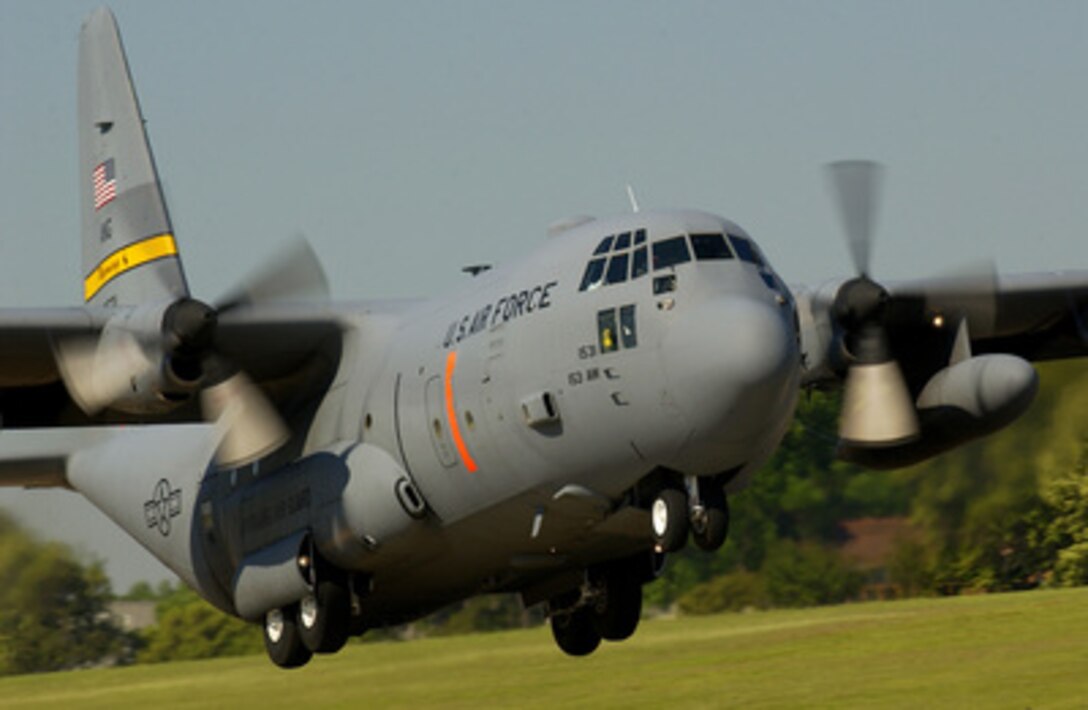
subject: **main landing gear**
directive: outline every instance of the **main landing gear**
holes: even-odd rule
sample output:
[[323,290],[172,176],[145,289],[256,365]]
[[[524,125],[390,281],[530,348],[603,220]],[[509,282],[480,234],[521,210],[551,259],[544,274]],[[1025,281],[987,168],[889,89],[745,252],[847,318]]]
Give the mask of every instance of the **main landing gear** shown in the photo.
[[715,551],[723,545],[728,535],[729,519],[728,501],[721,484],[712,478],[698,478],[688,476],[684,488],[668,488],[662,489],[651,505],[651,524],[655,551],[666,553],[679,551],[686,545],[689,533],[699,547],[707,551]]
[[272,662],[283,668],[295,668],[306,664],[314,653],[336,653],[346,644],[352,627],[352,599],[347,577],[338,570],[321,565],[318,579],[310,593],[297,603],[282,608],[269,610],[265,616],[263,631],[265,647]]
[[560,649],[571,656],[585,656],[596,650],[602,640],[621,641],[630,637],[636,630],[640,619],[642,606],[642,585],[653,577],[655,569],[660,570],[660,556],[649,553],[599,566],[588,571],[585,583],[579,588],[553,598],[549,603],[550,624],[556,642]]

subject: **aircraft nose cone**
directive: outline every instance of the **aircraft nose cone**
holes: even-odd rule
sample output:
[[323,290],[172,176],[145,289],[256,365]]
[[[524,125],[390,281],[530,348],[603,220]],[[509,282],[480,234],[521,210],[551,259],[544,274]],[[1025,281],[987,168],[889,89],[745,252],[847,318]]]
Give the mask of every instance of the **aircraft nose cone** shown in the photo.
[[764,301],[741,297],[724,297],[698,305],[683,314],[670,330],[664,349],[665,365],[670,389],[692,426],[704,431],[714,429],[730,439],[758,434],[761,428],[769,426],[788,402],[793,401],[799,356],[789,310]]

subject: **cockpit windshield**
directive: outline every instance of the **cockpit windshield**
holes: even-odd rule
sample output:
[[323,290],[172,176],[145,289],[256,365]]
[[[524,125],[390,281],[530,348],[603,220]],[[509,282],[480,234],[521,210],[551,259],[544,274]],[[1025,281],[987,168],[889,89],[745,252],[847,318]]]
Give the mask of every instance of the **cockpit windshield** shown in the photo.
[[719,233],[708,233],[700,234],[694,233],[690,235],[695,256],[697,260],[731,259],[735,257],[726,242],[724,235]]
[[681,235],[663,240],[654,242],[652,246],[653,268],[657,270],[673,266],[690,261],[691,257],[685,238]]

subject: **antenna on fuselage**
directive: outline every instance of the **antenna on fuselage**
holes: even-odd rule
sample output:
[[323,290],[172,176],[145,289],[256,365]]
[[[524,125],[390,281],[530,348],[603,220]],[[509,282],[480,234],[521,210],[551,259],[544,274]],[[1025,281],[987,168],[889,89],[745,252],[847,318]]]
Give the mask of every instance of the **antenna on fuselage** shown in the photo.
[[637,200],[632,186],[629,183],[626,187],[627,195],[631,205],[632,211],[637,214],[640,210],[639,205]]

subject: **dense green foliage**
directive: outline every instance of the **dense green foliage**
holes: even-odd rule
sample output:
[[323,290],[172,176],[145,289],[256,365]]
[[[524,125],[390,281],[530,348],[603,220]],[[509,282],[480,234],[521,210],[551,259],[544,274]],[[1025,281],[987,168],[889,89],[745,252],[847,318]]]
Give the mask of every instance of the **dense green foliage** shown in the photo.
[[[1027,415],[1003,432],[912,468],[893,472],[865,471],[833,459],[838,401],[832,396],[816,394],[801,401],[795,421],[779,450],[743,493],[730,497],[733,520],[728,544],[713,556],[692,549],[674,557],[663,579],[646,589],[647,603],[666,606],[678,601],[682,610],[694,613],[728,609],[842,601],[855,595],[859,581],[841,562],[831,568],[832,556],[816,553],[841,543],[840,522],[851,518],[908,515],[917,536],[902,540],[887,561],[887,573],[903,595],[955,594],[965,590],[995,591],[1088,583],[1088,418],[1088,367],[1078,362],[1041,364],[1041,386],[1037,401]],[[782,560],[788,560],[791,579],[782,575]],[[726,598],[730,593],[751,601],[745,604]]]
[[1088,583],[1088,418],[1088,370],[1082,362],[1066,362],[1040,366],[1042,386],[1037,400],[1027,415],[1000,434],[897,474],[910,493],[912,517],[923,530],[932,553],[928,572],[936,592],[954,593],[967,588],[992,591],[1035,587],[1041,584],[1071,585]]
[[157,623],[143,632],[144,646],[136,659],[142,662],[154,662],[245,655],[259,652],[264,649],[260,628],[222,612],[200,598],[194,591],[180,585],[176,588],[160,586],[157,596],[156,614]]
[[114,626],[106,607],[110,599],[109,582],[99,564],[82,565],[68,548],[56,543],[40,543],[22,530],[6,515],[0,514],[0,627],[0,674],[9,674],[67,669],[110,662],[123,662],[130,659],[135,645],[135,639]]

